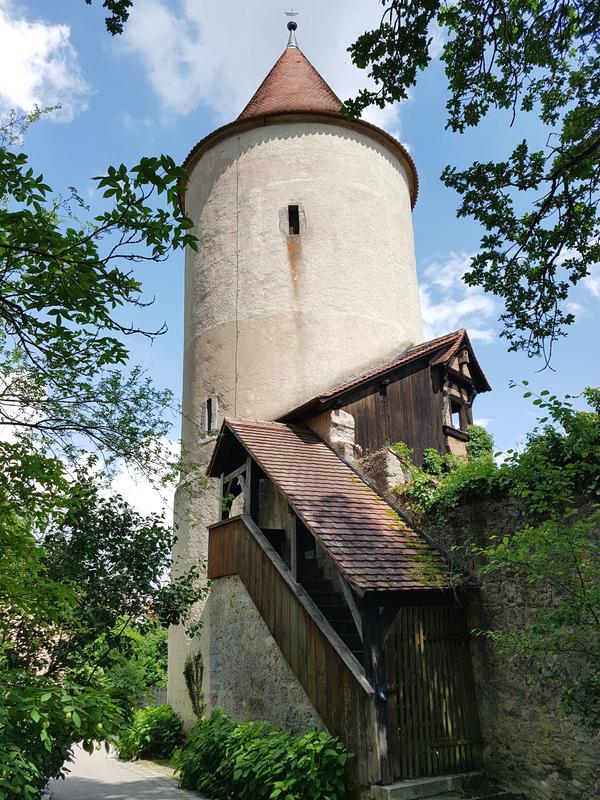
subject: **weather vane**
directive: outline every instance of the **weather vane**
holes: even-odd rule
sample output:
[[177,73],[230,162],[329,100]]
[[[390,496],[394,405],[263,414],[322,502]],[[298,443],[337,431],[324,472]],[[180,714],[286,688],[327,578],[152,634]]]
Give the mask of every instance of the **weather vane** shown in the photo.
[[293,8],[289,11],[284,12],[286,16],[290,17],[290,21],[288,22],[287,27],[290,32],[288,43],[288,48],[293,47],[297,47],[297,44],[295,36],[295,31],[297,28],[297,24],[294,19],[294,17],[298,16],[300,12],[296,12]]

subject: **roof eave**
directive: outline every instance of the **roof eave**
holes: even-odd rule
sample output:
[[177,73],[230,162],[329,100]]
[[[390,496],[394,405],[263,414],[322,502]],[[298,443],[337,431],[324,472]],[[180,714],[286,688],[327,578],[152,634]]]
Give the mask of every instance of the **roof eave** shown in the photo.
[[[382,129],[362,119],[352,119],[339,113],[303,110],[305,111],[283,111],[261,116],[239,119],[218,128],[199,141],[188,154],[182,165],[188,174],[204,153],[223,139],[246,130],[291,121],[318,121],[362,132],[378,141],[398,158],[406,163],[412,184],[410,188],[411,204],[414,209],[418,196],[419,180],[415,164],[409,153],[399,141]],[[179,197],[180,208],[185,214],[184,191],[182,187]]]

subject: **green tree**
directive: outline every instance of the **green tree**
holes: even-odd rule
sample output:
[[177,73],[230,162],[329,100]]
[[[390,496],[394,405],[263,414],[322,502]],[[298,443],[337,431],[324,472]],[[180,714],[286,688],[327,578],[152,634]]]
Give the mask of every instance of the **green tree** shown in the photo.
[[106,202],[105,211],[83,222],[79,218],[89,210],[73,187],[67,197],[57,196],[29,164],[27,156],[15,146],[31,118],[15,118],[13,114],[0,125],[0,307],[0,430],[20,431],[72,459],[86,446],[96,450],[107,460],[122,456],[145,468],[156,456],[157,443],[170,427],[163,418],[165,406],[171,401],[170,393],[156,389],[140,367],[124,372],[128,360],[127,337],[137,334],[152,338],[165,330],[163,325],[153,332],[133,326],[128,320],[133,312],[148,305],[142,297],[140,280],[131,272],[133,264],[164,261],[171,252],[196,243],[189,231],[192,223],[181,214],[178,195],[184,186],[185,173],[169,156],[147,157],[129,170],[123,165],[112,167],[96,183]]
[[364,90],[345,104],[348,114],[357,115],[368,106],[403,100],[431,60],[432,26],[438,25],[445,39],[442,55],[448,85],[447,128],[459,133],[478,125],[492,110],[503,112],[509,127],[519,114],[533,114],[545,129],[546,147],[534,149],[525,139],[501,161],[476,162],[466,169],[446,166],[441,179],[462,196],[458,216],[471,216],[484,227],[481,245],[464,279],[468,285],[479,285],[504,300],[503,334],[512,350],[522,349],[550,360],[553,343],[575,319],[566,303],[570,291],[600,259],[600,228],[598,215],[600,134],[600,8],[596,2],[556,2],[552,0],[518,1],[498,4],[489,0],[417,0],[381,0],[384,10],[379,28],[363,33],[349,49],[356,66],[367,69],[376,82],[375,90]]
[[112,167],[96,181],[105,205],[94,217],[74,188],[66,197],[54,194],[20,148],[26,129],[42,112],[8,116],[0,125],[0,503],[0,789],[1,797],[36,798],[49,778],[60,773],[73,743],[82,740],[86,748],[116,732],[124,710],[113,701],[118,695],[106,680],[106,670],[130,646],[126,631],[154,608],[164,624],[182,622],[190,605],[201,596],[194,569],[165,586],[173,534],[159,518],[142,518],[111,490],[97,470],[119,458],[142,469],[164,471],[159,439],[169,430],[164,412],[171,395],[156,388],[140,368],[128,368],[127,337],[136,334],[152,338],[163,331],[133,327],[128,319],[146,306],[133,265],[161,261],[186,245],[195,246],[190,223],[180,212],[179,195],[185,188],[184,173],[167,155],[143,158],[134,168]]

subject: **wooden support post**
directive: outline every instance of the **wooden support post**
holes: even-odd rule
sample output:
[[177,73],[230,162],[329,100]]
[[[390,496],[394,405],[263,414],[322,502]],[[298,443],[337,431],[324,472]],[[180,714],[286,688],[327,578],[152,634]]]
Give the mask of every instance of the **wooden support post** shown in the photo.
[[344,596],[349,608],[361,639],[363,639],[363,627],[361,614],[359,610],[353,593],[350,587],[344,578],[340,576],[339,582],[341,585]]
[[252,462],[250,456],[248,456],[244,468],[244,479],[241,484],[243,493],[243,513],[248,516],[251,516],[250,507],[251,478]]
[[218,517],[218,521],[223,521],[224,517],[223,497],[224,489],[224,473],[222,472],[220,476],[219,482],[218,499],[218,511],[217,509]]
[[368,678],[375,691],[376,727],[376,747],[379,755],[380,773],[380,784],[385,785],[392,783],[393,779],[388,749],[386,680],[383,641],[383,634],[380,622],[379,610],[374,600],[366,600],[362,605],[362,625],[365,667]]
[[251,461],[248,467],[249,472],[247,478],[249,486],[249,509],[248,514],[254,522],[258,525],[259,521],[259,494],[260,478],[258,466]]
[[295,513],[291,511],[290,540],[291,553],[290,560],[291,572],[294,580],[298,581],[298,549],[297,524],[297,519]]

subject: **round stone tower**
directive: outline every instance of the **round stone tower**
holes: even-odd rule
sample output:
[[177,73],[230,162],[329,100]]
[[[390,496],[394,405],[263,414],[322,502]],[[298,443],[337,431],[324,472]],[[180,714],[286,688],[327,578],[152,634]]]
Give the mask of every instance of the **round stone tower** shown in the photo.
[[[208,463],[223,416],[268,420],[278,417],[309,398],[423,340],[411,214],[417,191],[417,175],[411,158],[396,139],[367,122],[344,118],[339,99],[297,47],[292,21],[288,46],[237,120],[217,130],[198,143],[184,162],[189,178],[185,210],[194,223],[199,249],[186,252],[184,373],[182,435],[185,461],[199,466]],[[179,542],[174,553],[176,568],[205,560],[207,553],[207,525],[217,519],[216,490],[199,479],[183,482],[176,500]],[[192,714],[182,671],[193,650],[181,629],[170,634],[169,671],[169,702],[187,719]]]

